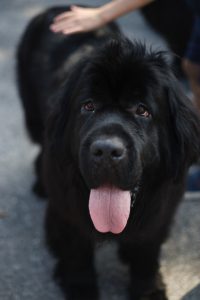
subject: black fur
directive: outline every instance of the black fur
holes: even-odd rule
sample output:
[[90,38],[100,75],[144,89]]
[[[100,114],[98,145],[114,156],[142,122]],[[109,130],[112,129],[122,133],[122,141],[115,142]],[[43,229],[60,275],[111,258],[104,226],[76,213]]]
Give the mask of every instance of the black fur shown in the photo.
[[[130,297],[135,300],[142,299],[154,300],[167,299],[159,271],[159,260],[160,248],[167,236],[176,208],[183,195],[188,167],[197,159],[199,152],[200,121],[190,102],[183,93],[164,54],[160,52],[148,51],[143,44],[130,41],[120,35],[116,26],[112,24],[100,30],[91,33],[66,36],[50,33],[49,26],[53,17],[66,8],[53,8],[36,17],[29,25],[21,41],[18,51],[18,77],[20,92],[25,111],[27,127],[33,140],[41,145],[41,153],[37,161],[38,182],[35,187],[44,192],[44,186],[49,198],[46,219],[47,242],[57,261],[55,275],[69,299],[97,299],[98,295],[93,258],[94,242],[99,239],[114,239],[118,241],[120,257],[130,266],[131,281],[130,286]],[[110,184],[133,192],[139,187],[127,226],[120,235],[102,234],[96,231],[89,215],[88,204],[89,190],[105,184]],[[119,162],[103,157],[98,157],[98,143],[114,148],[114,158],[120,156]]]
[[146,6],[141,10],[143,15],[150,26],[165,39],[168,45],[175,55],[174,56],[174,62],[176,66],[177,70],[177,75],[182,75],[181,59],[185,54],[186,50],[191,34],[193,25],[194,15],[187,5],[186,1],[182,0],[158,0],[160,1],[155,1],[150,4]]

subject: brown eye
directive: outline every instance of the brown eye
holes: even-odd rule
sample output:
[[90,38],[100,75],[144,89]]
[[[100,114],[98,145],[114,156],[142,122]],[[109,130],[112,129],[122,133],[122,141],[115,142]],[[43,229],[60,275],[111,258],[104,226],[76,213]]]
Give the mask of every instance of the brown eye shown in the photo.
[[150,114],[146,107],[144,105],[140,104],[137,108],[136,113],[137,115],[148,118],[149,116],[150,118]]
[[93,112],[95,109],[94,105],[92,101],[89,101],[83,105],[84,110],[88,111]]

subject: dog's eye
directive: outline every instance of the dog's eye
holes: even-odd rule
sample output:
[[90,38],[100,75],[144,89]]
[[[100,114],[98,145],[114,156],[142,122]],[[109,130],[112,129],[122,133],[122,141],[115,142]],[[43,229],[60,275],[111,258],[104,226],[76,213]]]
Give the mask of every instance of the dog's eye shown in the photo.
[[137,107],[136,112],[136,114],[143,117],[147,118],[150,117],[151,114],[150,113],[146,107],[142,104],[141,104]]
[[83,108],[86,112],[87,111],[93,112],[95,109],[94,103],[92,101],[88,101],[88,102],[83,104]]

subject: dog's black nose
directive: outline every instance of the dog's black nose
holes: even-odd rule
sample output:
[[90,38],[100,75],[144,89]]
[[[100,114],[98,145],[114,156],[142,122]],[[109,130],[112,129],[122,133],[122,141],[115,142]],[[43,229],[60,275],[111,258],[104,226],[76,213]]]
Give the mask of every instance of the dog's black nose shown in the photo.
[[94,141],[91,145],[90,150],[93,157],[93,159],[98,160],[108,159],[111,160],[119,160],[123,158],[125,153],[125,147],[121,139],[115,137],[113,138],[101,139]]

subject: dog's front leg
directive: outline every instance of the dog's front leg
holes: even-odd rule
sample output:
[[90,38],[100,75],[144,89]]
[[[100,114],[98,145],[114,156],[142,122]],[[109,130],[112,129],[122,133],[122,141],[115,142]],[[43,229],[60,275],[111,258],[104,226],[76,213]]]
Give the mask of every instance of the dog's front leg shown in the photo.
[[60,285],[66,296],[66,299],[71,300],[94,300],[98,299],[98,293],[96,281],[96,276],[94,266],[94,259],[93,246],[90,240],[88,240],[80,233],[78,229],[63,221],[59,217],[53,210],[49,208],[47,213],[46,222],[47,243],[51,251],[58,260],[55,270],[55,278]]
[[143,244],[132,244],[130,242],[126,243],[122,243],[120,246],[120,254],[121,258],[124,262],[129,264],[130,268],[131,281],[130,284],[130,300],[168,300],[165,292],[165,286],[162,281],[162,278],[159,272],[159,261],[160,245],[154,245],[153,243]]

